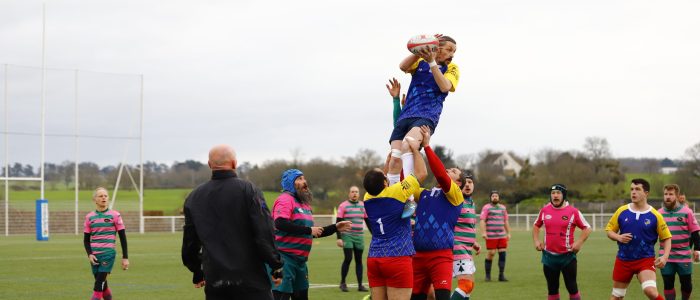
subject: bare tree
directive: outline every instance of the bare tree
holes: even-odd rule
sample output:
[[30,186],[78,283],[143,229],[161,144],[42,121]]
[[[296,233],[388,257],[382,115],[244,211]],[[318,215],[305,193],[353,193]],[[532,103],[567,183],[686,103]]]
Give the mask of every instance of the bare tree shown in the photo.
[[610,147],[608,142],[606,138],[600,137],[588,137],[585,139],[584,148],[586,154],[587,154],[588,158],[594,161],[603,159],[607,159],[611,157]]

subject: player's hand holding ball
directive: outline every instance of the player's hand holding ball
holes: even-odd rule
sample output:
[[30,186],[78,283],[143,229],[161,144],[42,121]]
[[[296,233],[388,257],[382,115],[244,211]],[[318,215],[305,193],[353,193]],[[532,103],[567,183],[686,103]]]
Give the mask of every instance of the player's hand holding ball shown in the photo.
[[423,53],[437,52],[437,49],[439,45],[439,37],[442,35],[434,35],[422,34],[414,36],[408,41],[407,46],[408,50],[415,55],[419,56]]

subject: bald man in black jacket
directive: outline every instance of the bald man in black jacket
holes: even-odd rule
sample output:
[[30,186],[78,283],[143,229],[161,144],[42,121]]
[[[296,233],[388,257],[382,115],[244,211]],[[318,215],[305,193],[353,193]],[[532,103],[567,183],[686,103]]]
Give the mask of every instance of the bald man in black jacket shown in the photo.
[[251,183],[237,177],[235,170],[237,161],[233,149],[227,145],[219,145],[212,148],[209,153],[209,166],[212,170],[211,180],[195,188],[186,199],[184,206],[185,220],[182,250],[182,262],[193,274],[193,282],[196,288],[205,287],[206,300],[231,299],[272,299],[270,280],[265,267],[266,263],[273,271],[273,278],[278,279],[281,275],[282,262],[274,242],[273,226],[269,212],[263,204],[262,193]]

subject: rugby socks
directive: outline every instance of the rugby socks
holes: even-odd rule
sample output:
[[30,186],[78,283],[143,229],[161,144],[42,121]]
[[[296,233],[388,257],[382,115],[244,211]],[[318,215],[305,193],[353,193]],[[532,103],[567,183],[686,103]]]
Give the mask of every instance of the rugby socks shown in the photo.
[[112,295],[111,291],[109,287],[106,287],[104,291],[103,292],[103,299],[106,300],[112,300]]
[[556,295],[548,295],[547,300],[560,300],[560,295],[558,294],[554,294]]
[[661,294],[660,292],[657,297],[656,296],[655,300],[664,300],[664,298]]
[[410,153],[405,153],[401,155],[402,167],[402,171],[405,177],[414,173],[414,164],[413,153],[409,152]]
[[682,300],[688,300],[692,298],[690,298],[691,294],[692,293],[688,292],[682,291]]
[[578,292],[572,295],[569,295],[569,299],[572,300],[581,300],[580,292]]
[[675,290],[676,289],[671,289],[669,290],[664,290],[663,294],[664,294],[666,300],[675,300],[676,295]]
[[485,267],[486,279],[488,282],[491,278],[491,274],[492,260],[485,259]]
[[94,291],[92,296],[91,299],[92,300],[102,300],[103,296],[103,292],[101,291]]
[[390,186],[400,181],[400,174],[387,174],[388,185]]
[[498,258],[499,276],[499,280],[503,279],[504,277],[504,272],[506,260],[506,252],[500,252],[498,253],[499,259]]
[[468,300],[470,299],[470,295],[467,294],[459,288],[456,288],[452,295],[451,294],[450,300]]

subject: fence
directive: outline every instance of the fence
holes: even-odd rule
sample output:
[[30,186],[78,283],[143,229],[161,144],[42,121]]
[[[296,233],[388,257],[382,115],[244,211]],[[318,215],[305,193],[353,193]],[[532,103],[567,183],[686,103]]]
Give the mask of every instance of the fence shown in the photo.
[[[184,224],[184,216],[143,216],[144,232],[170,232],[172,233],[181,232]],[[12,234],[30,234],[35,232],[35,217],[34,212],[12,211],[10,213],[11,219],[9,231]],[[73,233],[73,212],[50,212],[50,233]],[[513,230],[523,230],[528,231],[532,229],[532,225],[535,221],[538,215],[536,214],[509,214],[509,224]],[[613,213],[584,213],[583,215],[592,227],[593,230],[603,230]],[[121,212],[127,229],[133,232],[139,227],[140,221],[138,211]],[[334,222],[334,215],[314,215],[314,222],[316,226],[325,226]],[[695,213],[696,219],[700,219],[700,213]],[[0,223],[0,231],[4,230],[3,225],[5,224]],[[80,212],[81,215],[85,215],[88,211]]]
[[[184,216],[144,216],[145,232],[180,232],[184,223]],[[509,214],[509,223],[512,230],[521,230],[530,231],[538,215],[538,214]],[[593,230],[603,230],[612,216],[612,213],[591,213],[587,214],[583,214],[586,219],[591,226]],[[314,222],[316,226],[325,226],[331,224],[334,220],[334,215],[314,215]],[[696,219],[700,219],[700,213],[695,214]]]

